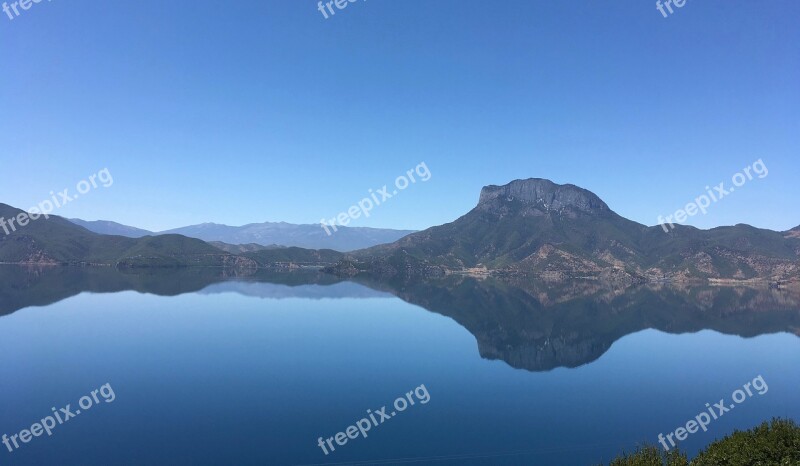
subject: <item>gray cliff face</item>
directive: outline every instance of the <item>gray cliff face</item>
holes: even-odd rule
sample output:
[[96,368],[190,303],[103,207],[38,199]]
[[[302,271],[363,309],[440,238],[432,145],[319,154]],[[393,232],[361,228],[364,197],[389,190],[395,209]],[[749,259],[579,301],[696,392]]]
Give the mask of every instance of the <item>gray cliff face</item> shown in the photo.
[[559,185],[545,179],[533,178],[524,180],[516,180],[504,186],[497,186],[493,185],[484,187],[481,192],[478,206],[490,207],[508,201],[520,201],[527,204],[533,204],[540,208],[548,211],[553,210],[557,211],[566,208],[573,208],[586,213],[602,213],[610,211],[609,207],[598,197],[589,191],[570,184]]

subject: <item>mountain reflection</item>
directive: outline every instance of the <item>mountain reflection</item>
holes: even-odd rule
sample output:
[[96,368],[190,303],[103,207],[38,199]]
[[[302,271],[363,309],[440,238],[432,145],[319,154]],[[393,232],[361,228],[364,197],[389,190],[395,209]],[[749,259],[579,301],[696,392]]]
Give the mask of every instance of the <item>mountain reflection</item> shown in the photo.
[[388,290],[405,301],[452,318],[476,337],[481,356],[488,359],[501,359],[513,367],[533,371],[544,371],[560,367],[572,368],[598,360],[619,338],[646,329],[655,329],[672,334],[712,330],[726,334],[748,337],[781,332],[790,332],[800,336],[800,292],[799,288],[781,289],[664,284],[629,287],[618,287],[598,281],[534,282],[513,282],[452,276],[435,282],[371,283],[374,287]]
[[620,338],[647,328],[670,333],[696,332],[708,329],[727,334],[748,337],[788,331],[800,337],[800,288],[776,289],[752,287],[692,286],[667,284],[626,287],[596,281],[522,282],[454,276],[428,281],[377,281],[360,278],[355,283],[315,271],[275,272],[261,270],[242,275],[228,269],[196,268],[169,270],[137,270],[123,271],[107,268],[81,268],[59,267],[31,268],[0,265],[0,317],[30,306],[45,306],[84,292],[106,293],[130,290],[164,296],[201,292],[206,294],[228,292],[271,299],[288,297],[315,298],[370,298],[394,295],[405,301],[453,319],[475,336],[482,358],[503,360],[512,367],[532,371],[545,371],[560,367],[572,368],[597,360]]

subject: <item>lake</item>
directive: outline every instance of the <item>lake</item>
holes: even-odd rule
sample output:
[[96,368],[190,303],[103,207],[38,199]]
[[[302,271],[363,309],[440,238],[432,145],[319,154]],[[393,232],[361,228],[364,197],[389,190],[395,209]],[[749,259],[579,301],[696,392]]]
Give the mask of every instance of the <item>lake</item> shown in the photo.
[[[0,265],[0,435],[16,436],[18,447],[0,445],[0,463],[16,465],[53,464],[259,464],[292,465],[351,464],[596,465],[644,442],[655,444],[723,399],[727,411],[679,444],[691,455],[716,438],[775,417],[800,418],[800,294],[796,290],[665,285],[626,287],[593,282],[514,282],[453,276],[434,281],[347,281],[315,271],[239,273],[225,270],[123,271],[101,268],[29,268]],[[54,413],[69,418],[37,436],[19,434]]]

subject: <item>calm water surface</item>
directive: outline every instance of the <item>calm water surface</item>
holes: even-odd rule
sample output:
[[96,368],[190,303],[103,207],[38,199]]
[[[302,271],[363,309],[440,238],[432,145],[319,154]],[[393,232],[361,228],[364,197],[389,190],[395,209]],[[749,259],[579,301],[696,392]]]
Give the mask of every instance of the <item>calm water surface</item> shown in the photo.
[[[216,271],[137,273],[82,269],[25,269],[5,266],[0,271],[0,434],[14,435],[69,403],[74,411],[80,398],[108,382],[114,391],[113,403],[101,402],[12,452],[0,444],[0,464],[277,464],[330,464],[356,462],[391,464],[497,464],[592,465],[672,431],[724,397],[729,404],[733,391],[760,375],[769,387],[765,395],[756,394],[680,445],[691,453],[736,428],[748,428],[774,416],[800,418],[800,297],[791,291],[746,289],[646,287],[620,289],[594,284],[514,284],[458,278],[432,283],[353,283],[314,273],[270,274],[235,278]],[[424,383],[431,400],[424,405],[419,402],[343,446],[325,456],[316,439],[332,437],[377,410]]]

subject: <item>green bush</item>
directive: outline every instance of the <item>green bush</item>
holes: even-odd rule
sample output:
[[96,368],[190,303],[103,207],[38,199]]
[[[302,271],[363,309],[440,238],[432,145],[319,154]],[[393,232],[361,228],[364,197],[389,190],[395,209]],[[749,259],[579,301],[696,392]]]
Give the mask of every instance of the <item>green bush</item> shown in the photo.
[[800,465],[800,427],[791,420],[780,420],[774,419],[771,423],[765,422],[759,426],[744,432],[736,431],[722,440],[712,443],[691,462],[691,466],[737,466],[741,465],[762,466],[795,466]]
[[645,446],[630,454],[624,454],[611,462],[609,466],[796,466],[800,465],[800,427],[791,420],[773,419],[747,431],[736,431],[730,435],[709,445],[689,462],[686,455],[676,450],[667,452],[656,446]]
[[646,446],[640,448],[634,453],[617,458],[610,463],[610,466],[689,466],[689,463],[686,455],[676,450],[665,452],[661,448],[652,446]]

